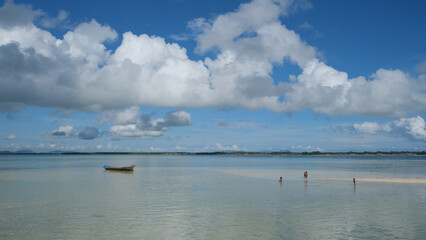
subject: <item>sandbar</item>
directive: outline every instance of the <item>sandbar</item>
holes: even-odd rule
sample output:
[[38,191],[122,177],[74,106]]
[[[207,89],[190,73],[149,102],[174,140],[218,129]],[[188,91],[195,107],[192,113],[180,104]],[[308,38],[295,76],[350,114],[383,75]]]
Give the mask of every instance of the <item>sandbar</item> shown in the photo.
[[[408,178],[356,178],[356,182],[379,182],[398,183],[426,183],[426,179]],[[328,179],[313,179],[316,181],[352,181],[352,179],[344,179],[334,178],[330,178]]]
[[[378,173],[364,173],[344,171],[340,171],[336,172],[332,171],[319,171],[315,170],[313,171],[308,171],[309,175],[308,180],[319,181],[348,181],[352,182],[353,178],[355,178],[357,182],[373,182],[396,183],[417,183],[426,184],[426,179],[424,175],[420,176],[415,176],[418,178],[413,178],[401,176],[394,177]],[[282,176],[285,181],[299,181],[304,179],[302,170],[291,170],[269,169],[228,169],[223,171],[229,174],[247,177],[275,180]]]

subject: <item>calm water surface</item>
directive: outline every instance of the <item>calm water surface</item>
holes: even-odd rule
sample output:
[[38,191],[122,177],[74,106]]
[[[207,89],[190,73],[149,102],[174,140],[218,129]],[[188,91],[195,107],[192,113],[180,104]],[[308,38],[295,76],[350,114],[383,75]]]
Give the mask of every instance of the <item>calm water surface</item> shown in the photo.
[[[0,155],[0,239],[426,239],[426,184],[359,182],[355,188],[352,182],[331,182],[315,181],[315,178],[352,177],[373,177],[426,178],[426,157],[412,156],[371,156],[353,157],[341,156],[319,157],[285,156],[281,157],[261,156],[145,156],[135,155],[92,156]],[[106,164],[114,166],[136,165],[134,173],[107,172],[101,167]],[[309,180],[304,182],[303,175],[304,170],[309,170]],[[276,179],[284,175],[284,182],[281,186]]]

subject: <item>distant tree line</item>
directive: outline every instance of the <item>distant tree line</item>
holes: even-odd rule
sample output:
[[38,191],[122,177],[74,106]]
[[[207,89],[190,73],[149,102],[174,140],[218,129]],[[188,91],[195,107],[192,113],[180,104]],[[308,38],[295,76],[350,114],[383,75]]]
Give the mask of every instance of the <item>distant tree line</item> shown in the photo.
[[318,151],[306,152],[292,152],[288,151],[264,152],[246,152],[242,151],[228,152],[219,151],[213,152],[55,152],[37,153],[30,151],[20,151],[16,152],[6,151],[0,151],[0,154],[15,154],[28,155],[32,154],[71,155],[426,155],[426,151],[382,151],[370,152],[372,151],[356,152],[352,151],[346,152],[322,152]]

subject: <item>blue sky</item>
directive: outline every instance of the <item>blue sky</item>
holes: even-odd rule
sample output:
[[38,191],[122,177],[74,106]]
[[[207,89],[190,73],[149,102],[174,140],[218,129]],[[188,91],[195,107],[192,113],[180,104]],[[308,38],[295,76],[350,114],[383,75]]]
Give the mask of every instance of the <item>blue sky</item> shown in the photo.
[[0,120],[0,150],[16,151],[30,149],[36,152],[67,151],[336,151],[424,151],[426,144],[425,108],[426,104],[426,3],[422,1],[291,1],[287,0],[221,1],[170,0],[166,1],[16,1],[0,1]]

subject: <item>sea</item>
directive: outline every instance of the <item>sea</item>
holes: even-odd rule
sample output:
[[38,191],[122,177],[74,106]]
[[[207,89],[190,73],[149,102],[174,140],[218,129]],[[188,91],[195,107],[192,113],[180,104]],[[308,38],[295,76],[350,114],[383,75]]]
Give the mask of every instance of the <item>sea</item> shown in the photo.
[[[0,155],[0,239],[34,240],[59,239],[382,239],[426,239],[426,183],[408,182],[403,179],[426,179],[426,156],[397,155],[375,156],[317,156],[225,155]],[[102,166],[127,166],[136,165],[133,173],[106,171]],[[385,178],[394,178],[402,181],[387,182],[373,181]],[[353,178],[359,179],[366,178],[373,180],[352,182]],[[308,178],[304,179],[303,172],[308,171]],[[283,183],[278,181],[283,176]]]

